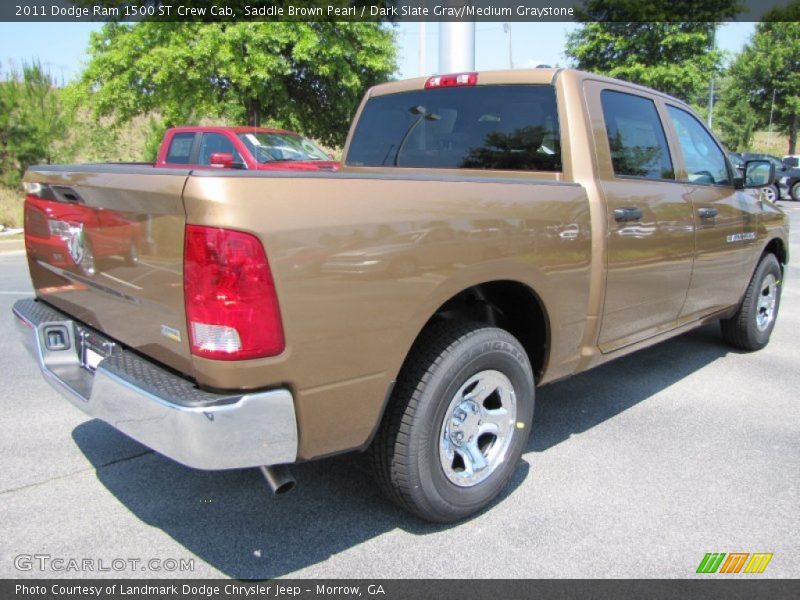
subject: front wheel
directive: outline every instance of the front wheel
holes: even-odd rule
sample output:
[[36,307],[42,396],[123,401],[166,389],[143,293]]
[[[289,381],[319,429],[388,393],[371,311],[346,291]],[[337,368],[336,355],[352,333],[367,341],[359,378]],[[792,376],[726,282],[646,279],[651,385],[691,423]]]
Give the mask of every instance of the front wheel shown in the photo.
[[773,203],[778,201],[780,198],[780,193],[779,188],[775,185],[770,185],[763,188],[764,196],[765,194],[766,199]]
[[782,274],[777,258],[772,254],[765,254],[761,259],[750,282],[737,312],[733,317],[721,321],[722,334],[725,341],[735,347],[749,351],[758,350],[766,346],[773,330],[780,302]]
[[504,488],[513,474],[528,439],[534,406],[534,380],[526,352],[517,339],[504,330],[475,323],[463,324],[440,322],[424,332],[403,369],[396,385],[390,405],[370,450],[377,481],[387,495],[397,504],[424,519],[436,522],[452,522],[471,515],[489,504]]

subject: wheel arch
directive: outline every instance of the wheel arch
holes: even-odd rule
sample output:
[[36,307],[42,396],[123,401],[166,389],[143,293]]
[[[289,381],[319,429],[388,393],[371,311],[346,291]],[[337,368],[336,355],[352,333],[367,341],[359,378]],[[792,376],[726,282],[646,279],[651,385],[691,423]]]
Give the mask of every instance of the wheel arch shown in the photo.
[[526,350],[536,381],[540,380],[547,367],[551,345],[551,317],[542,298],[530,285],[513,278],[499,278],[466,285],[456,292],[450,292],[444,300],[439,299],[432,310],[428,310],[419,321],[420,325],[414,328],[415,335],[406,345],[406,350],[396,371],[396,376],[400,375],[408,359],[414,352],[422,335],[433,323],[443,320],[466,321],[478,322],[502,328],[516,337]]
[[784,270],[788,260],[788,253],[782,238],[776,237],[770,240],[765,246],[762,254],[774,254],[778,260],[782,270]]
[[364,450],[371,444],[391,402],[395,384],[411,356],[416,350],[423,335],[432,324],[444,319],[465,320],[501,327],[518,339],[525,350],[533,371],[535,383],[540,381],[547,369],[552,345],[552,316],[542,295],[531,285],[507,273],[507,277],[488,278],[471,282],[462,280],[460,286],[449,286],[447,293],[439,294],[435,300],[430,299],[425,309],[417,313],[416,326],[409,329],[414,332],[403,345],[404,351],[400,356],[386,387],[382,404],[374,428],[360,449]]
[[517,338],[525,349],[536,380],[540,380],[546,368],[549,355],[551,333],[549,316],[542,299],[533,289],[524,283],[515,280],[501,279],[473,285],[460,291],[442,303],[424,324],[411,347],[409,354],[413,351],[417,341],[422,334],[432,323],[441,320],[470,321],[484,323],[489,326],[502,328]]

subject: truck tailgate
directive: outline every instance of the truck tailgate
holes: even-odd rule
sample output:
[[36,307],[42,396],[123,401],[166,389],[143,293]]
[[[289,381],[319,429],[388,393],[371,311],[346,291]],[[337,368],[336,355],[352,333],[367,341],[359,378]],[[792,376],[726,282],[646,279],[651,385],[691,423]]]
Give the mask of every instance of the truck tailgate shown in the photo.
[[110,337],[185,374],[192,374],[184,307],[183,280],[183,255],[185,216],[182,193],[189,171],[118,165],[71,165],[52,167],[34,167],[26,174],[25,240],[31,276],[38,298],[101,331]]

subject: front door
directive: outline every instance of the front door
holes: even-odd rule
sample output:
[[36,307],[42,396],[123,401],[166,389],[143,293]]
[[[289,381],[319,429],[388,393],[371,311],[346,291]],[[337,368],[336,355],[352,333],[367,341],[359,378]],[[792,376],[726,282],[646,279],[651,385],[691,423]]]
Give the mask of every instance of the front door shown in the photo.
[[599,182],[607,212],[607,263],[605,299],[599,341],[600,350],[607,352],[631,344],[674,327],[684,304],[691,279],[694,250],[694,223],[692,202],[687,196],[685,186],[676,180],[671,149],[662,122],[662,113],[654,100],[624,86],[591,82],[594,94],[590,94],[598,117],[602,115],[602,128],[595,126]]
[[683,164],[678,173],[678,179],[683,181],[693,206],[696,229],[696,254],[693,274],[687,299],[681,314],[682,319],[689,320],[732,306],[740,300],[757,256],[751,246],[757,242],[758,200],[748,192],[735,190],[733,183],[733,171],[729,166],[723,151],[701,123],[692,114],[674,105],[666,104],[670,125],[674,130]]

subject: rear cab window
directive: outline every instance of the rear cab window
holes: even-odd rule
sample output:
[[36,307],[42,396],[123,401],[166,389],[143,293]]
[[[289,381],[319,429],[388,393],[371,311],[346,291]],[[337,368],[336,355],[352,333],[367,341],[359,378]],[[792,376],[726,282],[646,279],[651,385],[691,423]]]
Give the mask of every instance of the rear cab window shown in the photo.
[[421,90],[376,96],[368,100],[359,118],[345,162],[348,166],[546,171],[555,172],[562,170],[561,146],[555,91],[552,85],[485,85]]
[[191,164],[191,153],[196,134],[192,132],[182,132],[173,134],[164,163],[171,164]]

